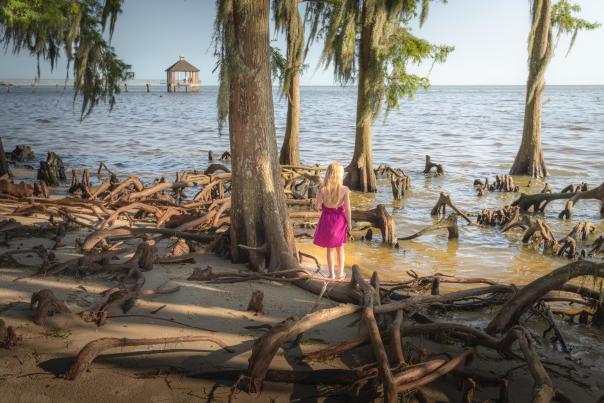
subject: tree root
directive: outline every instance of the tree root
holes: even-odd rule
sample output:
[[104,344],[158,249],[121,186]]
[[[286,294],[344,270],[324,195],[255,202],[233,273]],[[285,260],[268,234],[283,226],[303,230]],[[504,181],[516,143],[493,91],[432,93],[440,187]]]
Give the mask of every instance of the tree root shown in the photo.
[[388,246],[394,246],[396,242],[396,227],[393,218],[387,211],[383,204],[378,204],[374,209],[368,210],[352,210],[352,220],[357,221],[366,221],[371,223],[371,225],[380,229],[382,237],[382,243]]
[[58,313],[72,313],[63,301],[58,300],[52,291],[48,289],[44,289],[32,294],[30,305],[30,309],[35,310],[34,324],[39,325],[43,325],[46,321],[48,317]]
[[4,321],[5,320],[0,319],[0,347],[4,348],[9,349],[16,344],[18,337],[12,326],[7,326]]
[[435,224],[425,228],[414,234],[409,236],[403,237],[398,238],[399,241],[409,240],[417,238],[427,233],[438,230],[443,229],[447,229],[448,233],[448,240],[459,238],[459,231],[457,223],[457,216],[454,212],[445,219],[440,220],[439,222]]
[[585,199],[593,199],[601,201],[600,217],[604,217],[604,182],[599,186],[591,190],[582,191],[573,193],[568,193],[573,195],[567,202],[563,211],[559,214],[559,218],[564,219],[564,218],[569,219],[572,217],[572,209],[574,205],[579,201]]
[[519,186],[515,185],[513,177],[509,175],[503,175],[501,176],[497,175],[493,183],[489,184],[488,178],[485,178],[484,184],[481,180],[477,179],[474,181],[474,185],[478,192],[478,196],[484,196],[488,191],[509,192],[519,192]]
[[540,278],[523,287],[501,308],[489,324],[486,329],[489,334],[493,334],[500,333],[509,329],[517,323],[521,315],[528,310],[547,293],[552,290],[558,289],[573,278],[581,276],[590,276],[604,277],[604,264],[597,264],[592,262],[579,260],[568,264],[553,271],[548,275]]
[[252,295],[248,304],[247,311],[251,311],[255,313],[255,315],[260,315],[264,314],[263,308],[263,300],[264,296],[263,292],[259,290],[254,290],[256,291],[253,291]]
[[451,199],[449,195],[441,191],[439,198],[437,202],[431,211],[431,216],[441,216],[446,217],[446,207],[449,206],[457,214],[466,220],[468,224],[472,224],[472,220],[470,219],[468,215],[455,206]]
[[434,163],[431,161],[431,157],[427,154],[425,157],[425,167],[423,173],[426,174],[430,174],[432,169],[432,168],[436,168],[434,174],[436,176],[441,176],[445,174],[443,165]]
[[90,366],[97,356],[107,350],[120,347],[142,346],[153,345],[159,345],[171,343],[180,343],[209,341],[216,344],[229,353],[235,352],[219,339],[209,336],[181,336],[179,337],[172,337],[148,339],[107,338],[102,338],[94,340],[90,342],[80,350],[73,364],[65,375],[65,379],[74,380],[81,376]]

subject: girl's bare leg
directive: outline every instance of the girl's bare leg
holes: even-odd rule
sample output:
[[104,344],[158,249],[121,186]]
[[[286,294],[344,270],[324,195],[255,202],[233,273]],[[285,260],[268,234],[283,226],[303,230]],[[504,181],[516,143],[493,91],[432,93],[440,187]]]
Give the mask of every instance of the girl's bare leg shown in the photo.
[[336,248],[338,265],[338,271],[336,277],[336,278],[341,279],[339,278],[344,278],[344,272],[345,258],[344,247],[343,245]]
[[334,252],[333,248],[327,248],[327,261],[329,273],[329,277],[332,279],[336,278],[335,277],[334,275],[334,271],[333,252]]

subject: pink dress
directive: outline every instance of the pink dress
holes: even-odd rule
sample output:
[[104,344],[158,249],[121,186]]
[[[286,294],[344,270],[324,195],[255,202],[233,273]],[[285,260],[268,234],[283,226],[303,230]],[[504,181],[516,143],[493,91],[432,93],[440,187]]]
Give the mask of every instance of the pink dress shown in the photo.
[[322,204],[322,211],[314,236],[313,243],[321,247],[330,248],[338,247],[347,242],[347,221],[343,204],[336,208],[329,208]]

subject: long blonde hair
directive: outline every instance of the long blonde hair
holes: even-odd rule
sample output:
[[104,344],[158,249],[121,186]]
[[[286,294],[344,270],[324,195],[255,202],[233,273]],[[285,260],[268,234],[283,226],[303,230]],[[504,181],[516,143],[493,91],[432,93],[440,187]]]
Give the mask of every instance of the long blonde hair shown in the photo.
[[338,204],[340,200],[340,190],[343,183],[344,171],[343,167],[339,162],[335,162],[330,164],[327,168],[325,176],[322,184],[323,196],[326,203],[327,204],[332,206]]

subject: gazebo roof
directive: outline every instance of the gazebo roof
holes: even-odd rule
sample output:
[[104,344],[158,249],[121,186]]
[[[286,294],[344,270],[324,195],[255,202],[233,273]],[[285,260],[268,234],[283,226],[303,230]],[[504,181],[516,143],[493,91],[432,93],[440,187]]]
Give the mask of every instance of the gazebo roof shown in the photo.
[[167,69],[166,68],[166,72],[199,72],[200,70],[185,60],[183,56],[180,56],[178,61],[172,65]]

